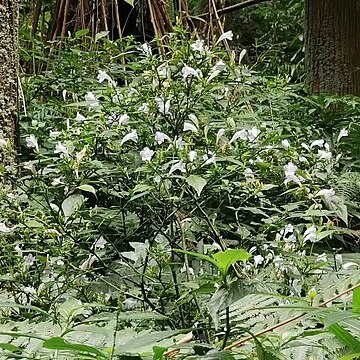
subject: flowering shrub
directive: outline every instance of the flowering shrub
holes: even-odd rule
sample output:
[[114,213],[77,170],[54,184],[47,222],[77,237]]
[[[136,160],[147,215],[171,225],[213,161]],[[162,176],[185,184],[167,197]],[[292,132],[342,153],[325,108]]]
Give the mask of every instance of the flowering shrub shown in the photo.
[[[224,347],[229,339],[229,312],[224,319],[224,311],[248,293],[258,291],[283,296],[303,297],[307,301],[321,298],[315,288],[334,271],[343,271],[343,281],[350,283],[357,281],[351,272],[345,271],[356,263],[342,262],[340,255],[334,260],[329,251],[340,246],[338,240],[353,236],[354,214],[349,213],[346,198],[336,191],[334,180],[342,169],[342,143],[352,134],[348,124],[331,136],[312,125],[304,124],[304,118],[318,115],[311,102],[301,98],[288,84],[262,77],[235,58],[230,59],[216,47],[210,48],[201,40],[188,40],[179,33],[169,35],[166,55],[154,54],[150,45],[129,46],[129,63],[100,63],[96,73],[87,74],[85,67],[83,87],[73,92],[71,83],[50,93],[48,99],[35,99],[23,120],[23,157],[17,178],[8,173],[4,174],[13,186],[2,191],[0,234],[3,244],[2,276],[7,279],[2,298],[24,304],[37,306],[58,313],[58,306],[76,297],[79,310],[85,302],[101,306],[116,306],[118,314],[126,310],[153,310],[161,318],[147,325],[151,330],[198,328],[209,344],[221,339]],[[245,249],[250,255],[238,267],[229,262],[221,280],[212,264],[197,260],[196,254],[211,255],[228,249]],[[90,314],[100,311],[94,306],[81,311],[81,321]],[[33,82],[51,89],[50,77]],[[279,353],[287,354],[285,342],[278,339]],[[232,33],[227,31],[218,41],[231,41]],[[233,338],[244,331],[234,325]],[[110,336],[102,346],[112,347]],[[113,329],[122,330],[118,319]],[[267,327],[259,321],[256,328]],[[209,325],[208,313],[215,325]],[[234,313],[233,322],[240,321]]]

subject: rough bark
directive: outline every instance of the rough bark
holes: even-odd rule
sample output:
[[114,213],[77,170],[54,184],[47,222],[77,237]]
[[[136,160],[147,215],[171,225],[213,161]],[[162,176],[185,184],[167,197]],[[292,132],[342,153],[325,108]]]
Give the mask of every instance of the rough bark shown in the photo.
[[328,93],[342,95],[349,94],[360,95],[360,0],[305,0],[305,48],[306,52],[305,59],[307,81],[310,87],[311,92],[316,94],[321,93]]
[[18,71],[18,24],[19,0],[0,0],[0,140],[9,140],[12,145],[16,144],[17,115]]

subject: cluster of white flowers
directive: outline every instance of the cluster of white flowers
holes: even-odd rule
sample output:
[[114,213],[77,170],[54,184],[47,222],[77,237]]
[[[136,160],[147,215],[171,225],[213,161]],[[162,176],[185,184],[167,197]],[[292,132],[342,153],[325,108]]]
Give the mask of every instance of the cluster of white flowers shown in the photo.
[[284,183],[287,184],[291,182],[294,182],[299,185],[304,181],[304,178],[299,175],[295,174],[298,169],[298,167],[291,162],[290,162],[286,165],[284,165],[285,179]]

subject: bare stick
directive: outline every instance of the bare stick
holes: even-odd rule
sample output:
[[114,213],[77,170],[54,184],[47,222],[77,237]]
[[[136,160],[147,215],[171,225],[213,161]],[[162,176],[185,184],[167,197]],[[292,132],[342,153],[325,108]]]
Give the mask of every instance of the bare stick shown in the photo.
[[[218,10],[218,15],[222,15],[228,13],[230,13],[237,10],[243,9],[247,7],[253,6],[264,2],[271,1],[269,0],[246,0],[246,1],[236,4],[223,8]],[[205,17],[209,16],[209,12],[208,12],[195,16],[198,17]]]

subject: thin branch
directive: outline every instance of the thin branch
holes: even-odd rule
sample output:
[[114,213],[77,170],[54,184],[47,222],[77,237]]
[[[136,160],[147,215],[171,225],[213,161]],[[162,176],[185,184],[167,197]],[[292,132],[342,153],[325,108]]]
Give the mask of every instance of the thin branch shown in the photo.
[[[246,8],[252,6],[257,5],[261,3],[270,1],[272,0],[246,0],[246,1],[223,8],[218,10],[218,15],[222,15],[233,12],[234,11]],[[204,13],[199,15],[196,15],[196,17],[207,17],[209,16],[209,12]]]
[[[250,341],[256,337],[260,336],[277,329],[299,319],[305,315],[306,315],[306,312],[303,313],[295,316],[277,324],[267,328],[251,336],[238,340],[226,347],[225,348],[224,350],[230,350],[234,348],[244,344]],[[360,283],[359,283],[354,286],[338,294],[327,300],[319,305],[319,307],[323,307],[344,295],[360,287]]]

